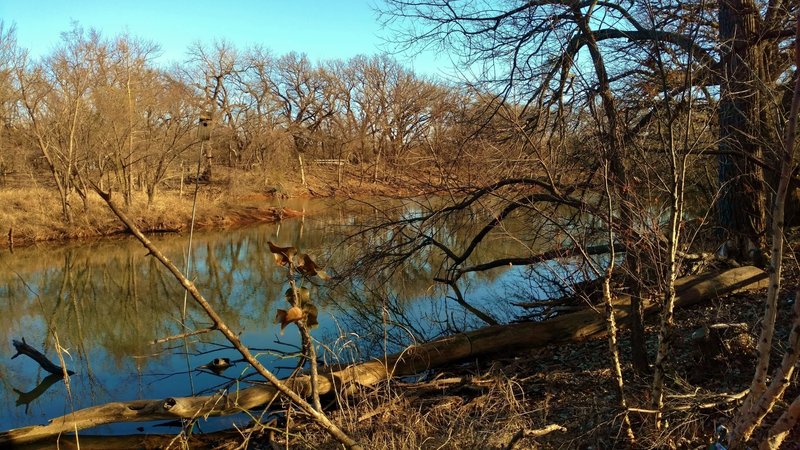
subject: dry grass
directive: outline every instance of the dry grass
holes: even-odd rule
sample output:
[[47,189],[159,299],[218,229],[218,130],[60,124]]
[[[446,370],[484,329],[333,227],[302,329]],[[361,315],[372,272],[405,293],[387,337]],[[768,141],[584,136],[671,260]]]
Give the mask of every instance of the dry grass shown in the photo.
[[[399,450],[414,449],[503,449],[520,430],[529,429],[536,421],[528,407],[524,392],[518,382],[501,371],[489,372],[481,376],[459,376],[451,378],[442,378],[429,382],[408,384],[393,382],[365,391],[352,403],[332,413],[332,419],[342,424],[366,448]],[[306,449],[329,449],[338,448],[336,443],[315,427],[302,424],[291,443],[291,448]]]
[[[374,183],[352,173],[344,173],[343,184],[339,184],[337,171],[326,166],[309,166],[306,174],[307,184],[303,186],[298,175],[289,170],[282,171],[253,169],[249,171],[216,166],[212,183],[200,185],[197,206],[197,224],[200,229],[223,228],[276,219],[276,211],[268,207],[274,198],[341,195],[350,196],[377,195],[398,195],[398,184],[389,180]],[[71,202],[74,221],[70,225],[63,219],[61,203],[55,188],[47,185],[48,179],[44,174],[35,179],[44,182],[34,182],[31,174],[0,186],[0,234],[3,238],[0,247],[6,247],[6,237],[11,229],[15,246],[24,246],[39,242],[81,239],[117,234],[125,231],[98,195],[90,192],[85,202],[76,194],[72,195]],[[135,190],[128,213],[144,231],[179,231],[187,229],[191,219],[192,201],[195,185],[184,183],[182,196],[179,183],[172,179],[168,185],[158,191],[152,203],[148,205],[146,194],[140,190]],[[122,203],[121,193],[116,192],[116,202]],[[399,185],[412,185],[404,182]]]
[[[114,234],[122,231],[122,227],[99,196],[93,193],[89,194],[86,202],[75,196],[72,202],[73,206],[74,222],[70,225],[63,220],[61,204],[59,199],[52,191],[39,188],[9,189],[0,190],[0,222],[4,236],[12,229],[15,245],[25,245],[35,242],[86,238]],[[149,230],[177,228],[191,217],[191,202],[185,198],[179,198],[173,194],[164,194],[157,197],[155,202],[148,207],[146,196],[142,193],[136,193],[129,209],[131,213],[144,228]],[[203,199],[199,202],[203,216],[212,214],[220,207],[218,202]],[[117,201],[121,203],[121,198],[116,196]]]
[[61,223],[60,216],[60,207],[56,195],[42,188],[31,188],[26,190],[16,189],[0,189],[0,225],[3,235],[7,234],[10,228],[14,231],[14,239],[25,242],[30,241],[56,239],[64,232],[58,228]]
[[[72,224],[68,224],[63,217],[61,203],[55,190],[41,187],[0,187],[0,230],[5,248],[8,233],[11,229],[15,246],[23,246],[38,242],[70,240],[112,235],[124,232],[123,226],[95,192],[89,193],[85,202],[77,195],[70,197],[74,219]],[[258,222],[275,220],[277,211],[268,206],[271,193],[286,191],[294,193],[295,187],[281,184],[278,191],[264,187],[264,176],[254,173],[229,171],[222,173],[213,184],[200,185],[197,202],[197,228],[222,228]],[[187,229],[191,221],[194,185],[187,185],[182,196],[177,188],[158,192],[152,203],[148,205],[147,196],[141,191],[134,192],[128,213],[144,231],[181,231]],[[123,201],[121,194],[114,192],[114,198],[120,205]]]

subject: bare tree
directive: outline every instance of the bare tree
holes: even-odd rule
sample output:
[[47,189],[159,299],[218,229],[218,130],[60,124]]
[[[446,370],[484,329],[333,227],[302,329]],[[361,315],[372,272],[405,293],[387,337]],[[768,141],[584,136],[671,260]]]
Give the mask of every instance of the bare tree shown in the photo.
[[66,222],[72,223],[74,217],[72,200],[76,192],[85,198],[86,194],[85,186],[81,179],[83,166],[87,163],[85,154],[79,140],[86,135],[90,108],[91,76],[102,47],[100,35],[95,31],[86,32],[76,25],[70,32],[62,34],[63,44],[44,60],[34,63],[27,62],[17,69],[17,78],[20,85],[23,109],[27,117],[28,138],[38,149],[48,166],[61,201],[62,215]]
[[[240,99],[237,95],[237,86],[241,85],[240,79],[244,69],[242,65],[242,56],[228,41],[217,41],[210,49],[198,42],[192,45],[189,51],[189,58],[188,63],[192,65],[187,76],[202,95],[203,99],[199,108],[212,117],[215,126],[221,128],[214,133],[221,137],[217,145],[227,147],[227,160],[230,166],[234,160],[239,159],[238,152],[238,112],[240,105]],[[211,178],[213,156],[212,151],[214,144],[205,146],[205,178]]]
[[306,184],[303,154],[312,149],[315,144],[315,134],[324,121],[336,113],[335,103],[330,95],[334,92],[328,88],[329,82],[322,68],[313,66],[305,54],[290,53],[278,59],[276,63],[276,72],[275,77],[271,79],[272,92],[280,101],[280,116],[283,124],[293,141],[299,164],[299,168],[302,182]]
[[12,171],[16,162],[9,157],[12,153],[11,149],[17,145],[14,141],[19,140],[15,129],[20,125],[19,110],[19,87],[15,77],[19,65],[23,64],[24,53],[18,46],[15,27],[13,25],[9,26],[0,19],[0,185],[5,184],[6,173]]
[[157,73],[155,81],[153,103],[147,106],[142,118],[142,131],[143,137],[140,142],[143,146],[140,158],[141,173],[149,205],[153,203],[159,185],[168,178],[177,161],[198,141],[195,134],[197,116],[191,88],[182,82],[164,73]]
[[152,110],[160,95],[159,74],[152,66],[152,60],[158,51],[158,47],[152,43],[136,39],[128,35],[122,35],[100,44],[98,56],[93,63],[92,83],[90,101],[97,114],[93,115],[92,123],[98,142],[88,147],[94,150],[92,157],[100,170],[106,163],[112,166],[118,186],[123,194],[124,202],[128,207],[132,204],[136,178],[141,178],[142,166],[140,162],[149,143],[150,136],[145,131],[146,114]]

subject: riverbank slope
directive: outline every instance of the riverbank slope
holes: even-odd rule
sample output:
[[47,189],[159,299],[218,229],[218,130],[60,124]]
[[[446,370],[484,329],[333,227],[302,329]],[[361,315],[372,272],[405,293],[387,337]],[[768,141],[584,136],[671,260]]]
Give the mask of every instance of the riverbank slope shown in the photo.
[[[195,230],[225,229],[257,223],[272,222],[301,215],[303,211],[285,207],[283,203],[289,198],[398,196],[411,193],[401,187],[402,183],[394,179],[375,182],[351,177],[340,182],[335,171],[318,171],[307,176],[305,185],[296,180],[265,181],[262,176],[254,172],[220,168],[212,181],[199,184],[172,184],[157,192],[152,202],[148,202],[147,195],[141,191],[135,191],[130,205],[124,207],[144,232],[168,232],[181,233],[189,230],[194,212]],[[72,224],[64,220],[60,201],[56,189],[20,179],[0,187],[0,248],[22,247],[41,242],[53,242],[93,238],[128,233],[125,228],[95,192],[88,192],[85,199],[76,194],[72,196],[71,208],[74,216]],[[111,193],[118,203],[123,204],[121,193]]]

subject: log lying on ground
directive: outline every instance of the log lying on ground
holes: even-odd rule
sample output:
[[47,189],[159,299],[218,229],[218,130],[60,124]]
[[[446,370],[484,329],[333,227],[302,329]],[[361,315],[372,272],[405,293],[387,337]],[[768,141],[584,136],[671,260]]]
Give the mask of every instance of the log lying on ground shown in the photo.
[[188,437],[176,438],[177,432],[170,434],[139,434],[108,436],[81,434],[77,440],[74,435],[64,435],[56,436],[46,442],[40,441],[13,446],[14,450],[107,450],[111,449],[120,450],[162,449],[169,448],[176,449],[187,448],[193,450],[229,448],[226,444],[233,442],[241,442],[245,432],[227,430],[208,433],[194,433]]
[[[508,354],[551,344],[578,340],[605,334],[605,319],[602,311],[587,309],[545,321],[492,326],[410,347],[401,353],[381,359],[332,369],[319,375],[319,394],[338,391],[345,395],[395,376],[406,376],[470,358],[489,355]],[[23,443],[110,423],[194,418],[209,415],[229,415],[264,405],[274,400],[278,392],[270,385],[259,385],[225,394],[200,397],[179,397],[156,400],[141,400],[126,402],[116,402],[88,408],[54,419],[47,425],[24,427],[0,433],[0,444]],[[678,295],[675,307],[684,307],[727,294],[766,287],[767,274],[756,267],[741,267],[719,273],[678,280],[676,288]],[[310,378],[304,375],[285,381],[294,391],[306,396],[310,394]],[[621,297],[618,301],[617,311],[619,323],[624,324],[628,316],[629,298]],[[646,301],[645,314],[652,314],[658,311],[657,305]]]

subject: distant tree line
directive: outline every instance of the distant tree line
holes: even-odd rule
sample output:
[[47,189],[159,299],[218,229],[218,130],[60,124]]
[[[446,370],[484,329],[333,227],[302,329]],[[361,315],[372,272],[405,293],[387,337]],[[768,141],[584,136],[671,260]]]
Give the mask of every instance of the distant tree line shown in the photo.
[[[213,164],[270,174],[302,170],[303,159],[338,159],[356,166],[362,178],[375,180],[404,167],[417,166],[449,152],[477,128],[468,117],[481,106],[465,91],[417,75],[388,55],[357,56],[350,59],[314,62],[301,52],[275,56],[264,48],[237,49],[223,40],[212,45],[195,44],[188,49],[185,63],[166,68],[157,65],[158,45],[126,34],[110,37],[76,26],[63,34],[60,43],[47,55],[34,59],[16,40],[15,29],[5,24],[0,29],[0,111],[3,126],[0,130],[0,171],[25,174],[55,190],[61,200],[63,220],[73,222],[76,202],[85,201],[92,184],[120,192],[128,205],[137,189],[146,192],[150,203],[173,180],[182,161],[201,160],[207,172]],[[197,126],[200,116],[211,117],[211,139],[201,156]]]

